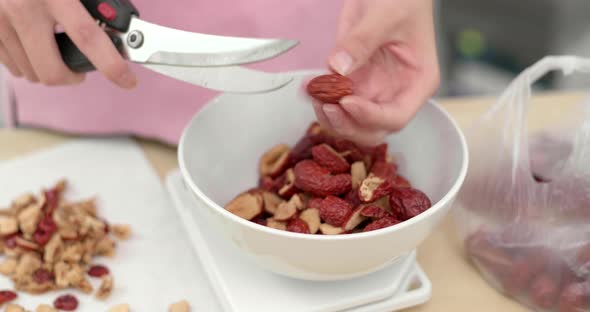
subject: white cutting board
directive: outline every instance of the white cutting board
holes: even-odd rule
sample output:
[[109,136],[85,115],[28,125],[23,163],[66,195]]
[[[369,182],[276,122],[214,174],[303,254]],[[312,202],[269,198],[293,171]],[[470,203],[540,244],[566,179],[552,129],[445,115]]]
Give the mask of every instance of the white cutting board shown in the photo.
[[[217,304],[194,250],[187,239],[180,220],[158,177],[145,158],[140,148],[131,139],[88,139],[70,143],[14,160],[0,163],[0,207],[7,206],[14,197],[26,191],[38,192],[42,187],[48,187],[61,177],[67,178],[70,186],[66,195],[68,199],[81,199],[97,195],[99,214],[114,223],[126,223],[132,225],[133,233],[131,240],[119,244],[114,260],[102,259],[98,262],[106,264],[114,274],[115,288],[110,298],[103,302],[75,291],[67,291],[76,294],[80,301],[79,311],[107,311],[108,307],[121,303],[128,303],[134,311],[166,311],[170,303],[184,299],[190,302],[194,311],[218,311]],[[63,292],[53,292],[49,294],[33,296],[20,293],[17,302],[32,311],[41,303],[51,304],[56,297]],[[0,289],[11,289],[13,283],[6,278],[0,276]]]

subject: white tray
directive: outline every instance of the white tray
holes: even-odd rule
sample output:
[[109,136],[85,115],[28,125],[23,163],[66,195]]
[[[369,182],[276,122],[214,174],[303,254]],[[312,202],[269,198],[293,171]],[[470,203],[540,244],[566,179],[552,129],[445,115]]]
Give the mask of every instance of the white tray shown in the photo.
[[328,282],[311,282],[288,278],[266,271],[248,260],[212,226],[201,217],[199,203],[187,190],[179,172],[175,171],[168,176],[166,185],[187,233],[199,257],[220,304],[225,311],[288,312],[332,312],[336,311],[357,312],[383,312],[397,310],[420,304],[428,300],[431,294],[431,283],[416,261],[414,251],[396,261],[390,266],[367,276],[348,281]]

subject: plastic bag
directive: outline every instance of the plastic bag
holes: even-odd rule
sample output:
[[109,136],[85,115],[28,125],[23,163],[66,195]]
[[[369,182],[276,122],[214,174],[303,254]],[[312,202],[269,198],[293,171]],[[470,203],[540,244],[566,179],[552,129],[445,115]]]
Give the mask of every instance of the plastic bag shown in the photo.
[[553,104],[564,108],[561,112],[549,117],[562,122],[551,126],[544,122],[541,129],[528,129],[529,110],[534,110],[531,100],[531,84],[551,70],[562,70],[566,76],[575,72],[590,72],[590,59],[566,56],[544,58],[521,73],[492,106],[466,133],[470,155],[468,175],[453,210],[456,223],[463,240],[466,254],[488,282],[505,294],[538,311],[590,311],[590,102],[574,106],[557,103]]

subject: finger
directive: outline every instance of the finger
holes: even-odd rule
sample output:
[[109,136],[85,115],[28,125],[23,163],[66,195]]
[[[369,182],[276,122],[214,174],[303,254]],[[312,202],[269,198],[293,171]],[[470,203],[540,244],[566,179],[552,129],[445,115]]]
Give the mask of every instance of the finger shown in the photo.
[[18,77],[22,77],[22,74],[16,65],[9,56],[5,49],[3,45],[0,44],[0,63],[4,64],[4,65],[10,72],[13,76]]
[[13,9],[7,5],[11,3],[13,7],[15,1],[2,1],[0,9],[0,42],[4,47],[11,60],[14,62],[20,72],[29,80],[33,82],[38,82],[38,78],[35,73],[31,64],[27,57],[23,47],[14,29],[6,16],[3,12],[11,11]]
[[133,88],[137,83],[136,77],[131,70],[128,64],[123,58],[111,41],[108,36],[96,23],[91,17],[79,0],[46,0],[49,10],[58,22],[63,27],[74,43],[101,73],[114,83],[123,88]]
[[74,73],[66,67],[60,54],[54,36],[54,22],[51,16],[49,15],[43,2],[32,1],[28,0],[22,0],[24,3],[21,8],[27,12],[17,12],[11,11],[7,14],[15,29],[40,82],[49,86],[73,84],[81,82],[84,78],[84,75]]
[[333,70],[342,75],[347,75],[367,63],[370,58],[380,47],[391,39],[392,33],[392,25],[395,21],[392,17],[382,10],[376,9],[366,11],[361,18],[356,22],[354,26],[349,27],[349,31],[344,35],[337,39],[336,45],[329,59],[329,63]]
[[327,131],[332,132],[333,128],[328,118],[324,112],[322,108],[323,104],[318,101],[314,100],[313,99],[312,103],[314,111],[318,120],[318,122],[322,128],[326,129]]
[[337,33],[336,38],[341,39],[349,33],[351,28],[365,12],[363,9],[365,7],[361,5],[361,1],[355,0],[344,0],[341,10],[339,14],[338,22],[337,27]]
[[323,110],[327,117],[335,132],[342,137],[363,146],[372,146],[378,144],[384,138],[387,133],[383,131],[366,129],[361,127],[337,105],[331,104],[324,104]]

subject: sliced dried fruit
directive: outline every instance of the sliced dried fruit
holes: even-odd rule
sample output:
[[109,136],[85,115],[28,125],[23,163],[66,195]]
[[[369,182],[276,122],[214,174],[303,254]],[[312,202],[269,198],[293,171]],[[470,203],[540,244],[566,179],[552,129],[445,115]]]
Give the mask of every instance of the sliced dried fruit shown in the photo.
[[[111,233],[118,239],[122,240],[126,240],[130,238],[131,234],[131,226],[126,224],[115,224],[110,228],[112,228]],[[104,223],[105,229],[106,227],[106,223]]]
[[272,215],[275,213],[278,207],[278,205],[285,201],[280,197],[274,193],[270,192],[263,192],[262,194],[263,198],[264,206],[265,211]]
[[4,242],[4,246],[11,249],[17,247],[17,243],[16,240],[18,235],[17,234],[13,234],[6,237],[5,236]]
[[263,211],[263,199],[261,194],[255,193],[246,192],[241,194],[226,205],[225,209],[238,216],[247,220],[251,220],[258,215]]
[[268,218],[266,224],[268,227],[280,230],[286,230],[287,226],[287,223],[284,221],[279,221],[272,218]]
[[50,240],[53,234],[53,233],[44,231],[39,228],[38,228],[33,235],[33,239],[35,243],[41,246],[43,246],[47,244]]
[[0,305],[14,300],[17,298],[17,294],[13,291],[9,290],[0,290]]
[[37,226],[39,229],[45,232],[49,233],[53,233],[57,231],[57,226],[55,222],[52,217],[44,216],[39,222]]
[[58,311],[49,305],[45,304],[42,304],[38,306],[35,311],[38,312],[56,312]]
[[56,309],[68,311],[73,311],[77,309],[79,303],[78,302],[77,298],[70,294],[67,294],[60,296],[55,299],[53,304]]
[[0,274],[6,275],[10,275],[13,274],[16,268],[17,264],[17,260],[13,258],[7,258],[1,263],[0,264]]
[[7,236],[15,233],[18,232],[18,223],[16,218],[15,217],[7,216],[0,216],[0,235],[3,236]]
[[387,216],[391,216],[391,214],[382,208],[374,205],[366,205],[368,206],[364,206],[361,212],[361,215],[375,219],[379,219]]
[[333,196],[328,196],[323,200],[319,209],[321,218],[324,222],[337,227],[341,227],[343,224],[353,212],[351,205],[347,202],[337,197]]
[[295,184],[299,189],[309,192],[314,195],[322,197],[330,195],[339,195],[347,192],[351,189],[352,183],[350,174],[341,174],[333,175],[326,169],[322,167],[313,160],[303,160],[294,166]]
[[114,281],[112,275],[105,275],[101,277],[102,281],[100,286],[95,295],[96,298],[99,299],[103,300],[109,297],[114,287]]
[[15,304],[11,303],[7,305],[5,309],[5,312],[26,312],[26,311],[22,306]]
[[362,211],[364,207],[360,206],[353,211],[345,221],[342,226],[345,232],[346,231],[351,231],[364,221],[365,221],[366,217],[361,214]]
[[344,233],[344,232],[343,228],[333,226],[327,223],[322,223],[319,228],[321,233],[325,235],[338,235]]
[[108,311],[111,312],[129,312],[130,310],[129,305],[127,304],[120,304],[113,307]]
[[318,76],[309,81],[307,88],[308,94],[320,102],[325,103],[338,104],[341,98],[345,96],[353,94],[353,83],[350,78],[337,74],[327,74],[325,75]]
[[35,244],[37,243],[31,242],[29,241],[20,236],[16,236],[15,241],[16,239],[16,245],[24,249],[34,251],[39,250],[39,245]]
[[280,221],[284,221],[288,220],[292,218],[296,215],[297,211],[297,207],[291,202],[284,202],[279,205],[274,215],[274,219]]
[[313,160],[321,166],[327,169],[333,174],[348,172],[350,168],[350,165],[347,160],[343,157],[331,147],[324,143],[323,144],[317,145],[312,148],[312,152]]
[[392,213],[400,220],[404,221],[414,217],[425,211],[431,207],[431,202],[427,195],[418,189],[410,188],[393,188],[390,194],[389,200]]
[[33,272],[33,281],[34,281],[39,284],[46,283],[52,281],[55,277],[53,273],[48,270],[44,268],[39,268]]
[[375,175],[371,173],[367,178],[363,180],[359,189],[358,195],[361,201],[367,203],[372,202],[384,196],[389,195],[392,190],[392,186],[389,180]]
[[370,172],[374,175],[384,179],[388,179],[394,181],[396,177],[397,173],[397,165],[381,161],[379,162],[375,162],[372,167]]
[[278,177],[280,175],[288,168],[289,164],[290,147],[285,144],[280,144],[275,146],[265,153],[263,155],[260,160],[259,167],[259,172],[261,176],[268,176],[272,178]]
[[19,227],[22,232],[29,235],[34,233],[37,227],[37,224],[41,216],[41,207],[35,204],[31,204],[25,208],[19,213],[17,218],[19,223]]
[[312,156],[311,150],[316,144],[313,139],[313,138],[309,136],[305,136],[299,140],[293,148],[291,152],[291,157],[290,165],[294,165],[301,161],[306,159],[310,159]]
[[400,223],[400,221],[393,217],[387,216],[386,217],[373,221],[366,226],[363,230],[363,232],[365,232],[377,230],[391,226]]
[[290,220],[287,225],[287,231],[292,232],[299,233],[310,234],[310,230],[306,222],[299,218],[295,218],[291,220]]
[[264,177],[260,177],[258,187],[264,190],[269,192],[273,192],[276,191],[275,188],[275,180],[272,178],[268,176],[262,176]]
[[278,194],[282,197],[286,199],[290,199],[293,195],[297,193],[299,190],[296,185],[296,177],[293,169],[289,169],[285,172],[284,179],[284,183],[279,189]]
[[188,302],[189,301],[183,300],[172,304],[169,308],[169,312],[189,312],[190,310],[190,306]]
[[89,276],[96,277],[101,277],[110,273],[109,269],[106,266],[102,265],[93,265],[88,269],[87,273]]
[[358,162],[354,162],[351,166],[352,188],[355,189],[359,188],[363,180],[367,177],[367,173],[364,161],[356,161]]
[[308,208],[301,212],[299,216],[300,219],[306,222],[310,233],[313,234],[317,233],[318,230],[321,223],[320,213],[318,208]]

